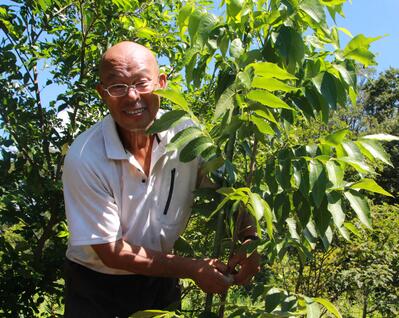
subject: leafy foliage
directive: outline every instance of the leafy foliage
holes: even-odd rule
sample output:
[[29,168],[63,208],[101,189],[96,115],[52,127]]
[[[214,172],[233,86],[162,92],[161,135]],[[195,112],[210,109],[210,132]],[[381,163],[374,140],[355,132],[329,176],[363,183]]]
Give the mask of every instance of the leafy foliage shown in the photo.
[[[205,172],[222,187],[218,191],[206,190],[198,191],[192,224],[186,238],[192,245],[189,252],[183,239],[179,241],[188,254],[227,257],[238,247],[238,229],[243,213],[251,213],[261,240],[249,252],[256,250],[263,256],[265,268],[283,264],[287,258],[297,258],[302,272],[323,248],[328,253],[338,236],[348,239],[359,233],[358,221],[365,227],[371,227],[372,223],[368,194],[392,195],[374,181],[379,166],[393,163],[380,141],[396,140],[397,130],[355,135],[351,125],[330,124],[334,114],[356,106],[358,65],[374,65],[374,55],[369,49],[375,38],[356,35],[344,48],[340,47],[339,32],[348,30],[327,24],[327,16],[342,15],[343,0],[231,0],[219,1],[223,15],[217,16],[209,1],[151,1],[97,0],[61,2],[57,0],[40,1],[16,1],[0,7],[1,42],[0,111],[1,136],[0,231],[1,294],[9,296],[1,299],[0,313],[6,317],[25,316],[53,316],[62,313],[62,264],[66,236],[60,179],[64,155],[73,139],[106,113],[94,89],[97,81],[96,66],[101,54],[113,43],[128,39],[150,46],[161,58],[166,58],[172,67],[164,67],[170,79],[169,89],[155,92],[163,97],[163,106],[173,108],[151,127],[151,132],[162,131],[185,118],[191,118],[196,125],[178,133],[168,147],[168,151],[179,151],[181,161],[188,161],[201,155],[205,163]],[[231,317],[283,317],[290,315],[320,316],[326,310],[339,318],[339,313],[318,289],[305,289],[299,284],[282,289],[263,275],[257,282],[250,305],[227,302],[226,309]],[[215,306],[208,295],[205,312],[198,292],[187,282],[187,290],[193,290],[183,301],[191,304],[193,315],[214,316],[218,304],[224,312],[223,299]],[[378,89],[370,83],[366,110],[371,114],[398,114],[391,111],[393,88],[380,113],[375,109]],[[64,91],[46,105],[53,84]],[[227,300],[243,294],[239,289],[233,289]],[[165,317],[174,317],[174,313],[152,312]],[[210,248],[212,238],[216,244]]]

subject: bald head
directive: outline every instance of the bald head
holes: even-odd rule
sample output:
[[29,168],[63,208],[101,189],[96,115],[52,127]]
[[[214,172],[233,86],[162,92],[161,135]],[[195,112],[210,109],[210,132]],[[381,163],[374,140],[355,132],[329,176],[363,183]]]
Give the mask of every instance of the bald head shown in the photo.
[[109,48],[103,55],[100,61],[99,70],[99,74],[101,82],[105,83],[114,77],[120,75],[121,68],[131,64],[151,73],[156,77],[159,75],[159,69],[157,61],[153,53],[147,48],[137,43],[128,41],[123,41]]

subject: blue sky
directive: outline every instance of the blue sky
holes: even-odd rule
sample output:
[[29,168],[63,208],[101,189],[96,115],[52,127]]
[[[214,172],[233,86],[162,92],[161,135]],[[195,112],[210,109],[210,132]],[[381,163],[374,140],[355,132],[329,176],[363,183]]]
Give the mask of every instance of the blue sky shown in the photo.
[[[390,66],[399,68],[399,57],[398,53],[399,47],[399,0],[352,0],[352,4],[346,3],[344,7],[345,18],[337,18],[337,25],[348,29],[354,36],[361,33],[368,37],[373,37],[387,35],[387,36],[371,44],[371,50],[378,55],[376,59],[379,65],[376,68],[379,73],[389,68]],[[343,34],[341,45],[342,47],[349,38]]]
[[[345,18],[338,16],[336,21],[338,26],[348,29],[354,36],[361,33],[368,37],[374,37],[388,35],[371,44],[371,50],[377,54],[377,59],[378,64],[376,68],[379,73],[389,68],[390,66],[399,68],[398,52],[399,46],[399,0],[352,0],[352,3],[347,2],[344,6]],[[43,101],[46,105],[59,94],[60,88],[48,87],[43,92]],[[341,46],[343,47],[350,39],[347,35],[341,33]],[[46,81],[46,76],[47,72],[43,72],[39,82],[43,85]],[[10,3],[8,1],[0,0],[0,4]]]

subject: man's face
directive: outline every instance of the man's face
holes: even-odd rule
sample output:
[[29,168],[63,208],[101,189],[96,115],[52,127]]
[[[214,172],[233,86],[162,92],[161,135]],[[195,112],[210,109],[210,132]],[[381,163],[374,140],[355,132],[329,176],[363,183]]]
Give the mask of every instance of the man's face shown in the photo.
[[147,93],[140,93],[131,87],[125,96],[117,97],[110,96],[105,89],[114,84],[125,84],[129,85],[136,84],[148,81],[152,82],[154,89],[159,88],[164,88],[166,85],[166,77],[164,74],[158,75],[158,67],[156,61],[151,52],[140,46],[118,45],[109,50],[106,54],[101,70],[101,84],[96,87],[98,91],[107,105],[114,120],[122,132],[143,132],[151,125],[159,109],[160,101],[159,97],[151,92]]

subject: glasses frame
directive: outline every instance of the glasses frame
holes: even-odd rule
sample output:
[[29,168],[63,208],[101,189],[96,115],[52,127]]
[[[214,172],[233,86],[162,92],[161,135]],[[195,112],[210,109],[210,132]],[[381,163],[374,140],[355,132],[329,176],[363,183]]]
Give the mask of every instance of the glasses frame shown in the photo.
[[[110,97],[118,98],[119,97],[124,97],[128,95],[129,91],[130,88],[134,89],[135,92],[139,94],[147,94],[153,91],[154,91],[154,89],[158,83],[154,83],[151,79],[150,81],[142,81],[138,83],[134,84],[130,84],[130,85],[122,83],[113,84],[107,87],[104,87],[104,85],[102,84],[105,91],[107,92]],[[116,86],[124,86],[125,88],[125,93],[122,95],[112,95],[109,90],[111,88]],[[144,82],[147,83],[152,86],[151,87],[148,91],[143,92],[139,92],[141,91],[137,89],[137,85]]]

